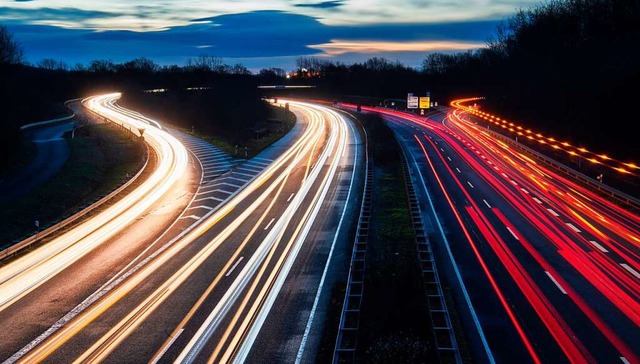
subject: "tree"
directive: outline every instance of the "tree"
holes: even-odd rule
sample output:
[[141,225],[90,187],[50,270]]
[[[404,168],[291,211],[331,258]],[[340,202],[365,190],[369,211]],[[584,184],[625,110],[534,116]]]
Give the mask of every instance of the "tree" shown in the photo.
[[41,68],[49,70],[68,70],[68,67],[65,62],[56,60],[51,58],[44,58],[46,59],[42,59],[38,64],[38,67]]
[[114,73],[116,70],[116,65],[110,60],[93,60],[92,62],[91,60],[89,67],[88,66],[88,71],[92,73]]
[[213,56],[205,54],[202,54],[194,58],[188,58],[185,63],[185,68],[189,71],[217,72],[222,72],[225,66],[221,57]]
[[0,64],[16,64],[24,62],[24,52],[22,47],[13,37],[5,25],[0,25]]
[[258,75],[265,78],[282,78],[286,77],[286,72],[283,68],[271,67],[273,68],[261,69],[258,74]]
[[151,74],[157,71],[159,67],[155,62],[149,59],[144,57],[140,57],[129,61],[117,66],[117,69],[122,72],[132,74]]

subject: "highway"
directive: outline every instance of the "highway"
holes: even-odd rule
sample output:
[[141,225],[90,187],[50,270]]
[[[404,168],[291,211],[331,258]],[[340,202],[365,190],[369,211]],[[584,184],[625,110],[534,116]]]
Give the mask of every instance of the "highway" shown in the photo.
[[448,108],[427,118],[387,109],[363,107],[363,112],[379,112],[395,132],[406,155],[421,206],[421,212],[439,269],[443,274],[444,284],[452,290],[456,309],[467,334],[464,342],[479,362],[579,362],[636,363],[640,360],[640,217],[580,184],[560,171],[536,160],[517,148],[494,137],[461,110]]
[[[272,310],[282,288],[294,284],[299,270],[306,267],[296,263],[298,256],[309,258],[315,248],[337,240],[337,233],[345,234],[346,229],[333,229],[345,218],[350,199],[356,198],[354,179],[362,153],[356,151],[360,141],[352,122],[341,114],[323,107],[290,101],[290,107],[298,116],[301,126],[295,140],[290,139],[286,148],[274,149],[268,157],[255,158],[207,181],[201,176],[197,190],[179,217],[172,217],[171,230],[148,247],[128,256],[111,277],[50,327],[28,319],[31,338],[25,335],[1,350],[8,362],[164,362],[241,361],[251,355],[253,343],[260,340],[262,324],[270,317],[279,316],[278,310]],[[27,299],[31,301],[29,312],[37,315],[37,305],[41,298],[51,299],[50,295],[40,293],[39,287],[53,277],[66,275],[78,255],[65,259],[66,251],[75,251],[72,244],[47,255],[28,256],[1,269],[4,304],[0,308],[0,322],[10,322],[17,328],[16,316],[9,313]],[[171,172],[186,168],[188,157],[183,145],[176,141],[158,125],[151,125],[139,115],[122,109],[115,104],[118,95],[107,95],[88,100],[89,107],[98,114],[145,130],[144,137],[159,153],[158,167],[150,180],[168,181],[168,193],[172,191],[171,183],[181,178]],[[129,210],[148,209],[140,198],[158,193],[152,190],[140,195],[138,201],[119,215],[128,215]],[[74,275],[92,276],[92,265],[86,264],[72,270]],[[323,267],[332,255],[325,251],[316,264]],[[85,254],[100,245],[92,235],[90,241],[95,244],[84,249]],[[308,306],[288,308],[309,313],[313,301]],[[328,232],[334,235],[317,240],[318,232]],[[325,275],[315,274],[314,282],[324,281]],[[58,255],[64,263],[48,263]],[[32,283],[20,284],[25,277],[32,277]],[[313,323],[305,321],[301,323],[302,331]],[[91,235],[100,230],[95,224]],[[109,232],[99,235],[109,239]],[[40,327],[36,336],[34,326]],[[213,205],[199,205],[206,201]]]
[[4,204],[25,196],[35,188],[50,180],[62,168],[69,156],[69,147],[63,136],[67,132],[72,131],[74,124],[73,120],[63,123],[35,128],[25,132],[26,137],[33,141],[36,149],[34,157],[29,163],[7,179],[0,181],[0,204]]

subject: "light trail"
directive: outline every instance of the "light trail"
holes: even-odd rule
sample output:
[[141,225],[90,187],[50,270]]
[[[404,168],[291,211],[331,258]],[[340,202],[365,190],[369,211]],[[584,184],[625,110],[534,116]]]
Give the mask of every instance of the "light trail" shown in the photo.
[[632,174],[637,177],[639,175],[635,171],[640,170],[640,166],[634,162],[623,162],[615,159],[604,154],[592,152],[584,148],[574,146],[567,142],[561,142],[552,137],[545,136],[523,127],[491,114],[486,113],[466,104],[484,99],[481,97],[473,97],[475,98],[459,99],[451,102],[451,106],[457,109],[462,110],[497,126],[502,129],[505,129],[518,135],[537,142],[541,144],[547,144],[557,150],[561,150],[570,155],[578,157],[592,163],[606,166],[620,173],[627,174]]
[[[580,311],[624,359],[637,363],[639,359],[637,349],[629,343],[636,341],[624,331],[640,325],[640,282],[634,274],[640,266],[640,217],[585,187],[558,171],[534,160],[514,147],[494,138],[486,129],[469,121],[461,110],[453,110],[440,124],[413,114],[386,109],[362,107],[362,111],[386,114],[386,119],[396,125],[414,129],[419,126],[433,133],[435,141],[428,153],[423,149],[424,154],[439,184],[440,175],[429,158],[437,159],[446,169],[453,162],[441,155],[443,144],[447,145],[490,187],[519,215],[520,223],[525,222],[540,234],[531,236],[532,230],[525,232],[517,228],[494,206],[489,208],[495,216],[485,218],[480,209],[466,210],[476,227],[483,226],[480,235],[494,241],[489,251],[498,256],[513,278],[519,275],[521,291],[532,304],[566,355],[576,361],[591,360],[593,346],[584,346],[572,332],[582,334],[583,327],[575,326],[574,317]],[[578,310],[566,312],[566,308],[548,306],[557,301],[552,292],[547,293],[545,280],[538,278],[545,270],[550,273]],[[507,242],[496,244],[499,230],[516,236],[513,241],[521,244],[529,255],[520,255],[521,250]],[[530,262],[532,257],[542,269],[529,273],[518,267],[523,262]],[[623,314],[626,320],[618,322],[602,311],[603,301],[610,310]],[[443,174],[455,181],[461,180],[459,167],[454,166]],[[463,205],[472,204],[473,198],[461,185],[459,189],[466,196]],[[602,156],[616,170],[618,162],[609,157]],[[533,359],[537,349],[527,344]],[[539,335],[524,329],[520,335]],[[592,300],[595,293],[601,301],[597,303]],[[504,225],[494,224],[496,216]],[[531,133],[532,139],[544,137]],[[425,140],[430,141],[430,137],[423,131]],[[564,148],[572,147],[567,143],[561,143]],[[478,200],[489,206],[480,196]],[[529,237],[537,243],[529,243]],[[529,276],[536,277],[535,283]],[[443,188],[443,195],[449,195]],[[485,251],[482,255],[492,255]]]
[[173,137],[164,131],[150,127],[147,123],[109,109],[109,105],[119,98],[120,93],[91,97],[85,100],[86,107],[113,122],[130,127],[136,132],[140,128],[146,128],[145,140],[154,150],[158,158],[158,162],[155,171],[138,187],[113,205],[39,248],[29,253],[6,266],[0,268],[0,311],[5,309],[61,271],[115,235],[139,216],[167,192],[186,170],[188,157],[185,147]]
[[[234,290],[229,290],[200,327],[198,331],[181,353],[175,362],[188,363],[193,362],[202,350],[231,306],[239,297],[242,291],[248,286],[249,290],[235,316],[232,324],[228,326],[223,338],[208,361],[227,362],[232,359],[239,349],[239,359],[245,358],[293,263],[317,214],[320,206],[337,169],[342,154],[346,147],[347,132],[345,120],[335,112],[330,112],[330,134],[327,144],[310,172],[305,171],[305,176],[301,187],[285,211],[275,224],[270,232],[260,245],[257,254],[249,261],[233,284]],[[321,181],[319,189],[314,196],[295,231],[287,243],[284,250],[277,258],[275,267],[270,270],[262,289],[252,303],[248,313],[238,328],[234,326],[249,301],[250,297],[265,274],[267,265],[275,258],[275,251],[291,221],[298,214],[304,200],[316,183],[321,172],[330,155],[334,155],[329,164],[330,170]],[[319,115],[320,107],[299,103],[292,103],[292,106],[303,107]],[[222,349],[222,345],[233,332],[233,339],[221,358],[216,357]]]
[[[225,315],[250,281],[257,280],[262,276],[254,277],[258,266],[264,263],[266,254],[270,252],[285,232],[291,230],[290,222],[297,218],[300,208],[306,205],[310,191],[316,188],[325,192],[316,192],[313,206],[319,206],[336,171],[339,158],[347,147],[344,127],[345,121],[337,114],[329,116],[330,120],[313,106],[291,102],[291,108],[295,108],[309,119],[309,125],[301,137],[286,151],[242,190],[232,197],[218,210],[212,211],[203,217],[203,222],[168,246],[161,248],[162,252],[123,275],[128,278],[111,290],[98,302],[24,356],[25,362],[42,361],[63,347],[69,340],[135,289],[137,285],[147,280],[182,250],[214,226],[224,220],[229,224],[175,272],[93,344],[75,361],[85,363],[102,361],[121,344],[208,259],[258,210],[270,198],[287,183],[287,179],[293,170],[309,164],[308,154],[312,153],[320,138],[328,138],[318,158],[300,184],[300,189],[288,196],[285,212],[279,214],[277,220],[273,221],[265,239],[255,251],[248,252],[244,248],[258,228],[270,209],[266,210],[258,223],[235,251],[202,296],[165,343],[158,350],[151,361],[157,361],[184,331],[184,326],[199,308],[203,301],[217,286],[221,279],[233,271],[238,277],[224,295],[217,313],[219,319]],[[281,252],[279,261],[284,268],[278,269],[281,273],[270,277],[278,282],[284,279],[283,272],[287,271],[302,243],[305,232],[297,231],[298,240],[290,239],[286,253]],[[250,205],[230,221],[230,214],[240,202],[246,201],[250,196]],[[305,220],[310,227],[314,216],[309,217],[307,212]],[[319,177],[321,172],[325,174],[324,180]],[[270,295],[278,294],[275,290]],[[239,266],[241,260],[244,264]]]

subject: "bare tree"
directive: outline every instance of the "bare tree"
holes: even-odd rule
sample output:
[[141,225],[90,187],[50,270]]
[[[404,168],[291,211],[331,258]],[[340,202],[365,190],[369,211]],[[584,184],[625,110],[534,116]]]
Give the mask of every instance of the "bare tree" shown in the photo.
[[185,63],[185,68],[189,70],[194,70],[214,72],[224,72],[225,66],[221,57],[213,56],[205,54],[202,54],[194,58],[188,58]]
[[15,64],[24,62],[24,52],[22,46],[15,40],[13,36],[8,30],[6,26],[0,24],[0,64],[6,63],[11,64]]
[[41,68],[49,70],[67,70],[68,66],[62,61],[58,61],[54,59],[50,58],[46,58],[42,60],[38,63],[38,67]]

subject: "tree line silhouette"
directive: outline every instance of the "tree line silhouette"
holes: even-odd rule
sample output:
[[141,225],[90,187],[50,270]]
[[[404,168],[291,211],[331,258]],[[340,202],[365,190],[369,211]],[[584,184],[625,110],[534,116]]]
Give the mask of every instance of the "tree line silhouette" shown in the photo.
[[[144,57],[118,64],[108,60],[98,60],[70,67],[63,62],[50,59],[41,60],[37,65],[26,65],[21,47],[12,38],[6,28],[0,26],[0,72],[4,108],[0,118],[0,172],[14,158],[20,125],[56,116],[63,100],[104,91],[140,92],[147,89],[164,88],[175,90],[204,86],[216,89],[215,96],[223,99],[215,106],[237,111],[245,115],[233,125],[252,125],[259,116],[255,113],[238,111],[260,106],[261,96],[287,96],[356,102],[379,105],[386,99],[405,99],[408,92],[420,95],[430,92],[433,99],[444,105],[456,97],[485,96],[482,107],[537,131],[622,158],[638,159],[640,148],[631,129],[635,120],[633,102],[637,98],[640,74],[640,4],[637,0],[553,0],[528,9],[520,10],[499,25],[494,38],[487,40],[486,47],[466,52],[427,54],[420,68],[411,67],[377,56],[363,62],[348,64],[315,57],[298,57],[293,73],[279,68],[265,68],[254,74],[241,64],[226,65],[221,57],[205,55],[190,58],[182,65],[161,66]],[[316,88],[295,91],[283,89],[257,91],[257,85],[310,85]],[[225,125],[212,120],[211,129],[218,130]],[[207,104],[211,98],[202,97],[197,101],[182,101]],[[229,122],[229,113],[222,112],[221,116]]]

